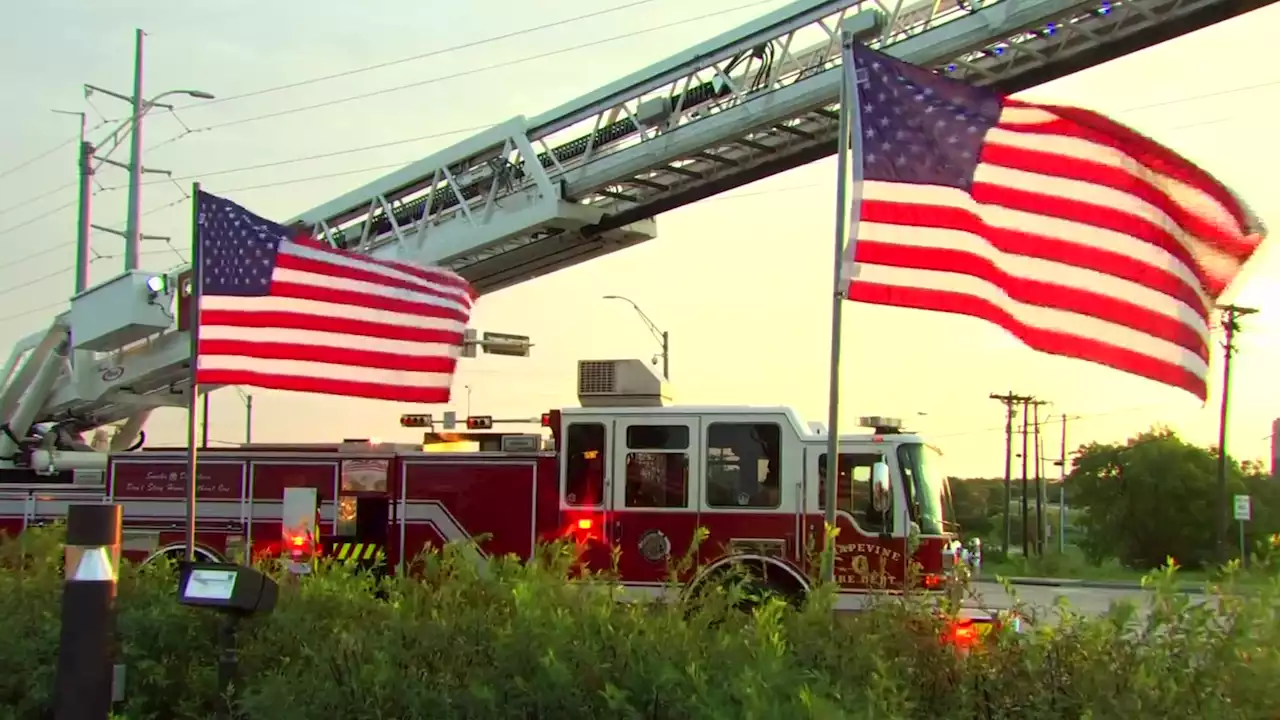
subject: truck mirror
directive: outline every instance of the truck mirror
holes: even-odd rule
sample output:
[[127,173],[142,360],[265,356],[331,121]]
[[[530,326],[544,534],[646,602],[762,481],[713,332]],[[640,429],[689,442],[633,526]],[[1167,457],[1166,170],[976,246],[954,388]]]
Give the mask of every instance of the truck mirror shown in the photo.
[[872,499],[873,509],[877,512],[883,513],[889,510],[891,503],[891,487],[887,463],[878,460],[872,467]]

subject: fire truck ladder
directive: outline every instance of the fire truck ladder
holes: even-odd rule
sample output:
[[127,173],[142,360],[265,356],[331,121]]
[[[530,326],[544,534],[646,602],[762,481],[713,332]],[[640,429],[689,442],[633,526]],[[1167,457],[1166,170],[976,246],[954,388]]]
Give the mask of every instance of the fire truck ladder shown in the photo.
[[[839,29],[848,20],[863,42],[917,65],[1008,92],[1020,90],[1262,6],[1273,0],[911,0],[801,0],[533,119],[516,117],[292,219],[335,247],[417,263],[452,266],[484,293],[506,288],[655,237],[658,214],[834,153],[840,68]],[[80,433],[109,423],[127,421],[112,441],[113,449],[133,444],[150,408],[186,405],[190,374],[186,335],[151,311],[165,300],[144,288],[146,279],[128,273],[72,299],[72,310],[57,317],[49,329],[19,342],[0,380],[0,466],[69,467],[82,461]],[[57,423],[53,431],[31,435],[33,423]],[[85,468],[101,463],[85,455]],[[77,338],[98,337],[91,347]]]
[[499,290],[654,237],[657,214],[834,153],[840,67],[838,35],[841,22],[850,18],[862,41],[903,59],[961,79],[1010,91],[1022,89],[1216,20],[1243,7],[1224,0],[934,0],[890,6],[864,0],[803,0],[533,119],[517,117],[296,217],[333,245],[420,263],[450,265],[483,292]]

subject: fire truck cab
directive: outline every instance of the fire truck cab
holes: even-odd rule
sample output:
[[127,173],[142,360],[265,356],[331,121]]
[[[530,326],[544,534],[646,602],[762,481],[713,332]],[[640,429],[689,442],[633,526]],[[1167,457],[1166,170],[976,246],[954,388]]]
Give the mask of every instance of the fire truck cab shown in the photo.
[[[594,569],[610,570],[616,548],[620,581],[639,595],[668,592],[671,560],[692,559],[686,586],[710,582],[726,567],[748,567],[779,591],[802,596],[815,576],[824,532],[827,435],[821,427],[806,425],[790,407],[671,406],[665,385],[639,360],[580,361],[577,407],[546,412],[537,432],[427,433],[423,445],[374,443],[359,440],[319,445],[254,445],[199,452],[196,515],[197,546],[203,559],[284,553],[304,562],[296,538],[311,538],[305,547],[338,560],[403,572],[425,548],[455,541],[478,562],[491,555],[529,556],[540,542],[569,537],[582,544],[585,561]],[[922,439],[888,418],[864,418],[865,432],[841,437],[837,497],[836,575],[843,607],[856,607],[871,593],[903,589],[914,561],[925,584],[939,583],[961,551],[947,524],[949,492]],[[59,452],[50,452],[43,472],[64,482],[0,482],[0,529],[11,534],[64,516],[68,504],[96,500],[123,504],[127,555],[137,561],[182,554],[186,512],[186,454],[184,449],[146,449],[108,454],[104,473],[59,471]],[[73,466],[85,467],[84,453],[75,453]],[[694,547],[699,528],[706,530],[707,540]]]

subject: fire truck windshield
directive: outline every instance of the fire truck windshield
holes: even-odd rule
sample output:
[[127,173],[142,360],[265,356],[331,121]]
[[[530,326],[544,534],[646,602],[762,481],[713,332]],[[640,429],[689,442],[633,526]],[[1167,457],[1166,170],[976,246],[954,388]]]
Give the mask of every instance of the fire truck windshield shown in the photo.
[[919,526],[921,534],[930,535],[939,535],[943,533],[945,520],[944,505],[949,498],[946,479],[934,472],[928,457],[933,451],[922,443],[907,443],[898,447],[898,461],[902,470],[905,489],[909,494],[915,517],[913,518]]

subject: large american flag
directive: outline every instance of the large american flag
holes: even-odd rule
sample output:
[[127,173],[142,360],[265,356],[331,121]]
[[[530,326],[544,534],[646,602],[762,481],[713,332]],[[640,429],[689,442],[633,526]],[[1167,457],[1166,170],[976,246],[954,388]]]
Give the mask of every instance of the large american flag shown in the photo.
[[1184,389],[1204,400],[1210,352],[1210,318],[1216,301],[1263,239],[1261,225],[1227,188],[1185,158],[1118,123],[1089,110],[1023,102],[956,81],[855,44],[853,53],[862,134],[852,146],[863,154],[865,177],[858,228],[848,298],[855,301],[963,314],[996,323],[1038,351],[1087,360]]
[[273,389],[419,403],[447,403],[474,296],[466,281],[450,271],[377,260],[330,249],[295,235],[295,231],[260,217],[229,200],[202,192],[198,193],[197,227],[199,250],[198,313],[197,384],[241,384]]

